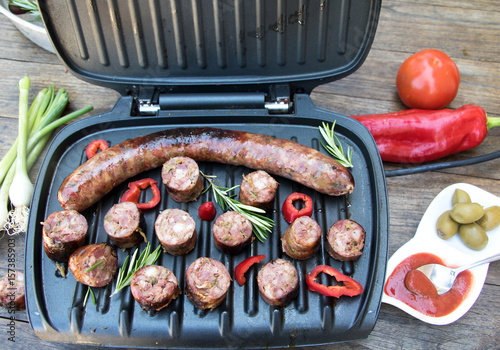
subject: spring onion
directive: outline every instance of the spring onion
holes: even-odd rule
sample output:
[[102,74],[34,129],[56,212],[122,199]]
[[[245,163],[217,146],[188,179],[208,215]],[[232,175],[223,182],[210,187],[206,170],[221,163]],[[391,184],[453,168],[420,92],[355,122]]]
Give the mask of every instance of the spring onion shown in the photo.
[[34,187],[29,177],[27,169],[27,147],[29,130],[28,127],[29,122],[28,117],[28,101],[30,84],[30,80],[28,76],[24,76],[19,83],[19,128],[18,133],[17,156],[15,166],[15,173],[9,191],[9,199],[14,206],[16,211],[24,211],[29,206]]
[[[54,130],[64,124],[92,110],[93,106],[88,106],[64,116],[62,115],[69,101],[68,94],[63,88],[56,93],[53,85],[40,91],[28,109],[28,100],[30,84],[29,76],[25,76],[19,83],[19,134],[13,145],[0,161],[0,230],[5,230],[9,235],[18,234],[26,231],[27,221],[33,186],[28,175],[30,170],[44,149]],[[9,211],[9,202],[14,206],[14,210]]]
[[234,199],[234,195],[228,193],[239,187],[238,185],[230,188],[226,188],[221,186],[215,185],[214,181],[217,177],[213,175],[206,175],[202,173],[200,174],[211,184],[207,188],[207,190],[212,188],[215,200],[220,207],[224,210],[228,208],[237,212],[246,217],[252,224],[254,235],[262,242],[268,238],[267,233],[272,231],[274,224],[273,220],[261,214],[265,214],[265,210],[259,208],[244,204]]

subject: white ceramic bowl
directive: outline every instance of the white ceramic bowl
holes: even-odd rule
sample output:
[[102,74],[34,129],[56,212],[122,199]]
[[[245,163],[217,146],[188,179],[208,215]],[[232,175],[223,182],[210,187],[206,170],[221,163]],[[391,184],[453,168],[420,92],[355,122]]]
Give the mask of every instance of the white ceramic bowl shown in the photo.
[[[500,198],[482,189],[472,185],[463,183],[459,183],[447,187],[436,196],[425,212],[417,229],[415,236],[392,255],[388,262],[386,277],[386,281],[398,264],[406,258],[414,254],[424,252],[433,254],[441,258],[446,265],[454,267],[459,266],[500,253],[500,226],[488,232],[489,243],[482,251],[476,251],[469,248],[462,242],[458,234],[446,241],[437,236],[435,226],[438,218],[443,212],[452,208],[451,199],[456,188],[464,190],[470,195],[472,202],[476,202],[485,207],[496,205],[500,206]],[[485,264],[470,270],[473,275],[473,281],[472,288],[466,298],[455,311],[445,316],[439,317],[426,316],[400,301],[387,295],[384,291],[382,302],[390,304],[427,323],[437,325],[445,325],[454,322],[464,315],[473,305],[481,292],[487,275],[489,264]]]
[[55,52],[47,33],[41,21],[31,22],[26,20],[28,15],[23,15],[19,16],[12,13],[8,10],[8,0],[0,0],[0,13],[1,13],[10,19],[22,34],[34,43],[46,50],[52,53]]

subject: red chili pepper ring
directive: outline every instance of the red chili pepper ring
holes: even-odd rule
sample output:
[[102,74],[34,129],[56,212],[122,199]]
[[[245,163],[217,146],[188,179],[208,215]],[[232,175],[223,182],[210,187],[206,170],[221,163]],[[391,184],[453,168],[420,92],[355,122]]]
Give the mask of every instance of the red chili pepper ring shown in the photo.
[[[123,195],[120,200],[120,202],[132,202],[136,203],[139,209],[149,209],[155,207],[159,203],[161,198],[160,191],[155,180],[150,178],[146,178],[137,181],[131,182],[128,185],[129,189]],[[153,198],[149,202],[145,203],[138,203],[140,197],[141,191],[149,187],[151,187],[153,194]]]
[[88,159],[96,155],[96,154],[99,149],[102,151],[108,148],[108,143],[104,140],[100,139],[96,139],[89,144],[86,149],[85,152]]
[[[349,296],[357,296],[363,292],[363,286],[358,282],[348,276],[341,273],[337,270],[327,265],[318,265],[312,270],[311,274],[306,274],[306,281],[309,291],[317,292],[323,295],[332,297]],[[341,284],[328,286],[315,281],[320,273],[325,273],[335,278],[334,279]]]
[[244,260],[235,267],[235,272],[234,277],[240,286],[244,285],[246,281],[246,279],[244,275],[249,269],[252,265],[261,261],[265,258],[265,255],[257,255],[248,258]]
[[[313,211],[313,202],[311,198],[305,194],[296,192],[289,195],[286,199],[282,206],[282,210],[285,220],[291,224],[296,218],[303,216],[311,216]],[[294,201],[302,201],[305,206],[301,209],[297,209],[294,205]]]

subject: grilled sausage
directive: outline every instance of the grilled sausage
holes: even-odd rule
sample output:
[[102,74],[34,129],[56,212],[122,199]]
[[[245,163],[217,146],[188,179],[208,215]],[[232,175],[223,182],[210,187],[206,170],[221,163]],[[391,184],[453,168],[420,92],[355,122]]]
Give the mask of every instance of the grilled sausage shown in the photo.
[[0,282],[0,306],[5,308],[9,310],[15,310],[17,311],[25,309],[25,300],[24,277],[24,273],[20,271],[9,270],[8,274],[4,276]]
[[253,227],[250,221],[243,215],[235,211],[229,211],[219,216],[215,221],[212,228],[213,232],[215,246],[223,252],[234,255],[239,253],[253,241],[254,237],[252,233]]
[[162,182],[166,185],[168,195],[177,202],[187,202],[196,200],[204,188],[202,176],[201,177],[198,165],[192,158],[186,157],[174,157],[165,162],[162,168]]
[[104,228],[113,244],[122,249],[130,248],[146,240],[139,226],[140,222],[140,211],[135,203],[131,202],[123,202],[113,205],[104,217]]
[[128,140],[100,152],[79,167],[64,180],[58,192],[58,200],[63,208],[83,211],[98,201],[115,187],[129,178],[147,170],[159,167],[169,159],[176,156],[186,156],[198,161],[210,161],[264,170],[270,173],[290,179],[323,193],[336,196],[352,193],[354,189],[354,181],[350,172],[334,159],[316,150],[292,141],[259,134],[211,128],[176,128],[142,136]]
[[171,301],[177,298],[181,291],[176,277],[172,271],[164,266],[154,265],[149,265],[141,268],[135,272],[131,281],[130,288],[132,294],[134,298],[139,304],[141,308],[147,311],[152,310],[158,311],[169,305]]
[[347,219],[336,221],[329,229],[327,237],[328,242],[327,246],[327,250],[332,258],[342,261],[353,261],[358,259],[362,255],[366,233],[362,226],[353,220]]
[[186,283],[185,292],[189,300],[197,307],[201,309],[208,309],[212,310],[221,304],[225,298],[231,282],[231,277],[226,267],[220,262],[214,259],[205,257],[200,257],[193,262],[188,268],[186,272]]
[[196,244],[197,236],[195,221],[187,212],[179,209],[168,209],[161,212],[158,216],[155,222],[155,232],[165,252],[177,256],[184,255],[191,251]]
[[117,262],[118,262],[116,250],[109,244],[105,243],[93,244],[84,246],[79,248],[70,256],[68,266],[69,269],[77,281],[91,287],[101,287],[107,285],[113,278],[117,269]]
[[86,235],[88,228],[88,223],[84,216],[74,210],[64,210],[52,213],[42,224],[43,226],[42,233],[44,249],[48,257],[55,261],[62,262],[66,262],[71,254],[78,248],[84,244]]
[[277,259],[264,265],[259,272],[257,277],[257,281],[260,293],[263,299],[269,304],[275,306],[287,306],[291,301],[297,297],[299,289],[298,271],[292,263],[283,259]]
[[266,172],[262,170],[258,170],[250,173],[242,178],[243,180],[240,186],[239,199],[241,203],[260,208],[266,210],[272,207],[278,186],[278,182]]
[[282,236],[282,248],[285,253],[292,258],[300,260],[304,260],[313,256],[319,244],[322,233],[320,226],[315,220],[308,216],[303,216],[296,219],[288,228]]

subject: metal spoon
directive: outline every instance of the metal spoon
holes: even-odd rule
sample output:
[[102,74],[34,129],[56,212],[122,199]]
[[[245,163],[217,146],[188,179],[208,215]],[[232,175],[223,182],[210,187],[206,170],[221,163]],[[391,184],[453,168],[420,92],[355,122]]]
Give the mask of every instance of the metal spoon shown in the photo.
[[486,263],[492,262],[500,259],[500,253],[492,256],[458,268],[453,269],[439,264],[429,264],[421,266],[416,269],[424,273],[435,286],[439,295],[443,294],[449,291],[453,285],[457,275],[464,271]]

